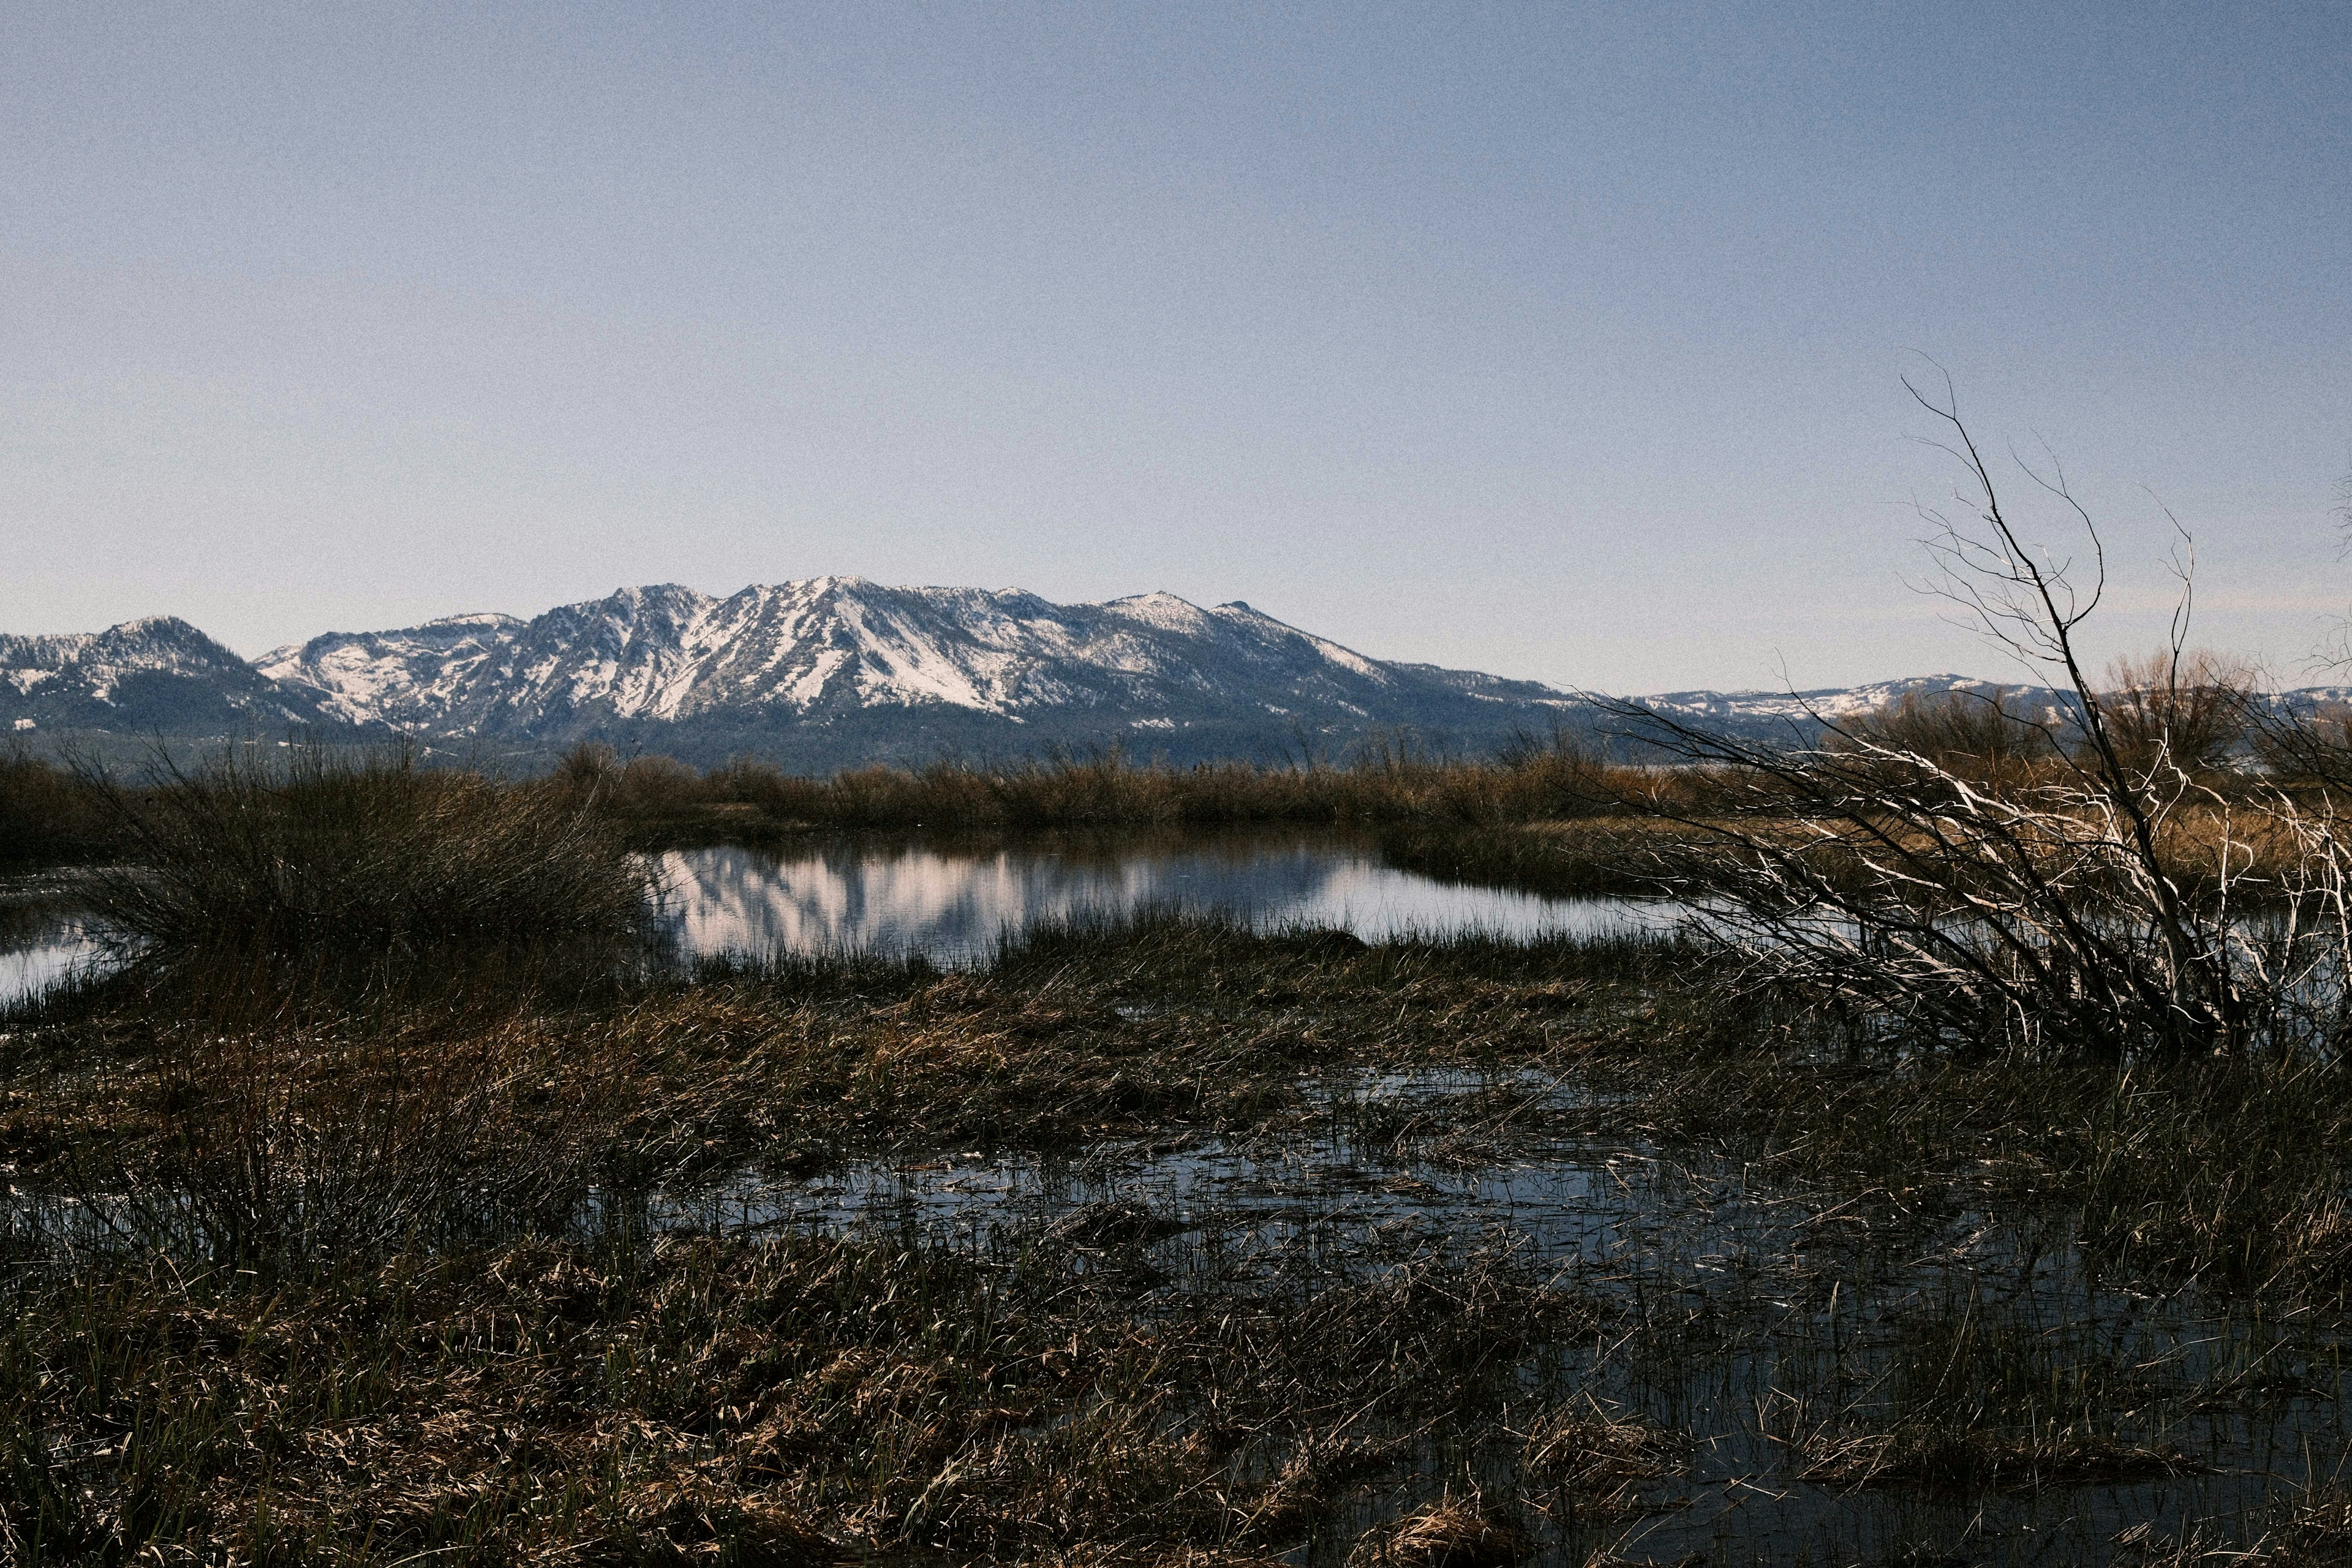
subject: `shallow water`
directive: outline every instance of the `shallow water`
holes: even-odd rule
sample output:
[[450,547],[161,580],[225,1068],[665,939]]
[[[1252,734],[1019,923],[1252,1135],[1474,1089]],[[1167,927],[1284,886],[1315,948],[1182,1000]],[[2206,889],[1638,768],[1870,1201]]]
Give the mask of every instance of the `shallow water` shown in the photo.
[[[898,1235],[1018,1258],[1041,1247],[1129,1281],[1139,1309],[1197,1310],[1221,1293],[1311,1289],[1437,1262],[1442,1271],[1500,1255],[1593,1310],[1590,1342],[1554,1344],[1526,1375],[1529,1414],[1590,1400],[1682,1437],[1677,1472],[1642,1487],[1643,1517],[1601,1524],[1538,1523],[1544,1563],[1578,1564],[1604,1544],[1632,1562],[2071,1564],[2110,1562],[2119,1532],[2144,1524],[2175,1535],[2196,1524],[2242,1542],[2261,1530],[2254,1515],[2340,1465],[2346,1380],[2335,1333],[2253,1319],[2189,1293],[2154,1297],[2102,1281],[2057,1218],[1992,1224],[1960,1194],[1945,1205],[1855,1204],[1751,1188],[1736,1162],[1675,1157],[1638,1138],[1540,1131],[1546,1112],[1591,1126],[1595,1106],[1579,1091],[1533,1076],[1445,1072],[1358,1076],[1317,1085],[1297,1131],[1248,1142],[1191,1135],[1101,1146],[1075,1162],[978,1151],[908,1162],[872,1161],[805,1180],[748,1172],[694,1194],[657,1197],[632,1217],[653,1227],[752,1232],[794,1226]],[[2180,1474],[1997,1492],[1808,1479],[1800,1451],[1805,1423],[1849,1432],[1883,1431],[1900,1418],[1892,1388],[1923,1361],[1947,1372],[1941,1341],[1956,1323],[2053,1378],[2111,1377],[2130,1406],[2110,1410],[2116,1438],[2179,1456]],[[1302,1564],[1338,1563],[1359,1533],[1402,1506],[1397,1487],[1360,1501]],[[1481,1479],[1494,1495],[1511,1496],[1510,1444],[1497,1440]]]
[[[967,1248],[1003,1268],[1076,1269],[1148,1318],[1294,1301],[1409,1271],[1439,1290],[1486,1268],[1540,1284],[1566,1307],[1551,1339],[1515,1355],[1523,1403],[1349,1500],[1318,1542],[1289,1555],[1302,1568],[1338,1568],[1362,1532],[1471,1471],[1490,1497],[1525,1497],[1518,1435],[1550,1410],[1636,1418],[1667,1437],[1668,1473],[1638,1483],[1633,1518],[1524,1517],[1547,1564],[1572,1568],[1609,1547],[1622,1562],[1806,1564],[2105,1564],[2119,1533],[2141,1526],[2242,1542],[2262,1531],[2261,1514],[2341,1466],[2347,1382],[2337,1331],[2291,1312],[2257,1313],[2189,1291],[2154,1296],[2105,1279],[2074,1246],[2064,1214],[1993,1221],[1967,1189],[1858,1198],[1755,1185],[1737,1158],[1676,1153],[1614,1124],[1610,1101],[1541,1071],[1415,1070],[1333,1075],[1304,1083],[1301,1108],[1278,1129],[1246,1140],[1185,1129],[1096,1145],[1075,1159],[983,1149],[860,1162],[807,1177],[749,1169],[681,1191],[594,1197],[576,1216],[583,1237],[621,1230],[753,1234],[807,1228]],[[1808,1474],[1808,1431],[1871,1435],[1897,1426],[1923,1372],[1960,1396],[1998,1395],[2022,1373],[2035,1386],[2088,1386],[2095,1420],[2117,1441],[2178,1456],[2176,1474],[1966,1491],[1919,1479],[1876,1485]],[[45,1200],[10,1191],[18,1243],[132,1239],[173,1210]],[[1351,1436],[1408,1437],[1368,1426]]]
[[31,995],[99,959],[100,949],[70,909],[62,907],[32,917],[11,919],[0,935],[0,1005]]
[[1479,931],[1511,937],[1667,927],[1680,913],[1671,903],[1620,899],[1566,899],[1445,883],[1385,864],[1373,843],[1324,832],[1195,837],[1140,837],[1118,840],[1051,839],[975,848],[837,841],[775,853],[732,847],[670,852],[656,858],[665,921],[687,957],[857,952],[892,957],[920,954],[944,965],[984,962],[1003,937],[1058,921],[1125,917],[1148,909],[1224,912],[1264,929],[1295,923],[1345,930],[1367,941]]

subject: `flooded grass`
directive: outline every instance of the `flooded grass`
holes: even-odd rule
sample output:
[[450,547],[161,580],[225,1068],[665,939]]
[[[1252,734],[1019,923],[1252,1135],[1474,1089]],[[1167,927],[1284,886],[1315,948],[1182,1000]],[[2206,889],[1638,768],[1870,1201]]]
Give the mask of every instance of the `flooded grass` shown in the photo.
[[2347,1188],[2337,1074],[2243,1063],[2146,1069],[1886,1058],[1715,994],[1702,955],[1661,937],[1396,942],[1170,917],[1036,930],[977,973],[883,959],[725,963],[599,997],[517,983],[357,1002],[347,993],[159,1011],[125,991],[21,1008],[0,1043],[0,1150],[12,1183],[0,1371],[0,1513],[23,1560],[520,1561],[1343,1563],[2158,1563],[2223,1551],[2317,1562],[2345,1540],[2324,1490],[2341,1459],[2344,1261],[2326,1222]]

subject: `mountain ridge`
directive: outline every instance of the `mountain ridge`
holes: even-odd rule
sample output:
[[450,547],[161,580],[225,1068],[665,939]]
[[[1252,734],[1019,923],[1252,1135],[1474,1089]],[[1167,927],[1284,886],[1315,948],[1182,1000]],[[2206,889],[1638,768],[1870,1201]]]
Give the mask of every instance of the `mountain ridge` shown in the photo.
[[[404,733],[443,745],[544,758],[586,739],[709,764],[740,753],[809,771],[959,754],[986,758],[1116,743],[1171,761],[1333,757],[1378,731],[1436,750],[1475,753],[1531,734],[1607,726],[1608,715],[1591,695],[1535,681],[1368,656],[1234,601],[1206,607],[1160,591],[1091,604],[1058,605],[1022,589],[886,586],[858,576],[824,576],[713,595],[673,583],[630,587],[524,617],[484,610],[373,632],[328,632],[247,661],[182,619],[154,616],[95,633],[0,637],[0,734],[76,729],[201,737],[298,725],[344,737]],[[1800,691],[1674,691],[1636,700],[1670,717],[1766,739],[1803,738],[1824,718],[1872,709],[1908,693],[2004,688],[2037,706],[2059,701],[2047,689],[1948,673]],[[2342,700],[2341,689],[2311,688],[2313,700]]]
[[950,743],[1072,742],[1135,736],[1227,751],[1252,735],[1258,748],[1299,728],[1328,739],[1382,723],[1454,731],[1494,729],[1486,698],[1519,709],[1576,701],[1547,687],[1378,660],[1275,619],[1239,601],[1203,607],[1165,592],[1092,604],[1056,605],[1025,590],[885,586],[863,578],[830,576],[746,587],[723,598],[676,584],[652,584],[554,608],[529,620],[477,614],[383,633],[329,634],[264,655],[256,668],[343,720],[477,739],[556,743],[658,733],[693,752],[709,752],[725,729],[788,751],[849,752],[858,736],[893,756],[920,746],[908,727],[946,730]]

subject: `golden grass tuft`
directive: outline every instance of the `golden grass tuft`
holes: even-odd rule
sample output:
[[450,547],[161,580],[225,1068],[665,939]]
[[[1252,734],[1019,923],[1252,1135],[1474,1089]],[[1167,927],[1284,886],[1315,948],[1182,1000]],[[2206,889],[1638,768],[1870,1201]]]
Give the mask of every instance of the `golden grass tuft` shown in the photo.
[[1584,1522],[1625,1520],[1678,1506],[1645,1500],[1641,1489],[1678,1470],[1684,1441],[1640,1421],[1611,1416],[1588,1399],[1582,1405],[1556,1410],[1534,1424],[1522,1438],[1521,1467],[1548,1493],[1547,1510],[1556,1517]]
[[1462,1497],[1450,1496],[1421,1507],[1366,1533],[1347,1559],[1349,1568],[1507,1568],[1534,1554],[1534,1542],[1517,1524],[1490,1508],[1481,1495]]

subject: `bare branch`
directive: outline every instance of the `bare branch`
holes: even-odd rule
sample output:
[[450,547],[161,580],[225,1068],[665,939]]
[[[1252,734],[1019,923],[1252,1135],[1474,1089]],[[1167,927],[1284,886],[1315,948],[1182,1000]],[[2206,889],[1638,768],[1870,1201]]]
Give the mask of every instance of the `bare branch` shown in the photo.
[[[1777,747],[1723,734],[1638,703],[1601,702],[1624,733],[1682,765],[1687,784],[1618,803],[1678,826],[1654,853],[1655,880],[1694,900],[1696,934],[1717,944],[1752,982],[1856,1016],[1866,1026],[1988,1048],[2178,1056],[2315,1041],[2333,1055],[2352,1042],[2345,976],[2352,948],[2341,921],[2351,884],[2332,791],[2352,794],[2352,710],[2331,731],[2255,701],[2246,672],[2188,647],[2194,609],[2194,541],[2177,518],[2168,564],[2181,586],[2166,649],[2149,660],[2118,662],[2105,689],[2085,673],[2078,637],[2106,591],[2105,543],[2053,453],[2017,466],[2088,543],[2076,562],[2032,546],[2007,511],[1945,375],[1939,398],[1908,379],[1906,389],[1944,426],[1939,447],[1963,466],[1968,520],[1924,509],[1935,592],[2006,652],[2056,677],[2058,712],[2013,713],[2001,691],[1911,695],[1871,715],[1833,715],[1797,699],[1812,733]],[[2264,784],[2251,799],[2222,763],[2252,723],[2258,745],[2326,781],[2316,795]],[[2242,916],[2244,891],[2258,886],[2274,917],[2251,923]]]

